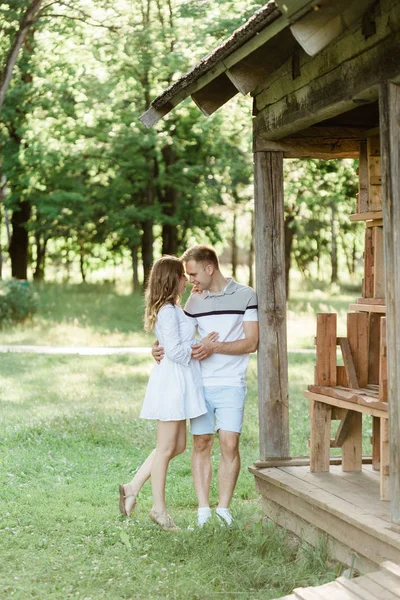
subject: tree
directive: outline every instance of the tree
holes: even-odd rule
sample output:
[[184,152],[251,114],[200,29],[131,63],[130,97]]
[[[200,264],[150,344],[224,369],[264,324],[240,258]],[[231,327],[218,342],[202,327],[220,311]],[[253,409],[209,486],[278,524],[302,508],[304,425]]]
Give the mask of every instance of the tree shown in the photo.
[[[10,192],[6,200],[13,224],[11,251],[14,276],[27,277],[28,258],[35,257],[34,278],[44,278],[46,249],[79,258],[82,278],[86,278],[91,256],[130,253],[134,284],[137,289],[140,258],[146,280],[152,263],[156,239],[161,231],[163,252],[179,253],[194,234],[212,243],[221,238],[221,216],[213,209],[234,202],[239,206],[248,196],[246,185],[249,167],[249,126],[228,111],[219,113],[206,121],[194,107],[185,104],[158,126],[158,130],[145,131],[138,119],[155,95],[248,17],[252,11],[264,3],[221,1],[213,2],[213,19],[209,18],[210,4],[172,0],[135,0],[129,4],[122,0],[104,0],[100,5],[94,0],[55,0],[37,7],[16,60],[3,105],[0,138],[3,171],[7,177]],[[0,16],[9,35],[0,42],[0,51],[5,60],[24,25],[24,18],[33,3],[26,0],[16,0],[13,9],[0,9]]]
[[[299,270],[305,276],[310,276],[310,264],[317,264],[317,277],[321,278],[321,260],[328,256],[331,267],[331,282],[338,282],[338,253],[339,249],[345,254],[344,238],[339,235],[339,231],[345,230],[347,234],[346,243],[357,238],[359,228],[349,223],[349,215],[354,212],[358,181],[355,160],[323,160],[297,160],[286,161],[285,169],[285,210],[286,230],[290,232],[288,236],[292,243],[291,249],[286,248],[286,260],[289,261],[289,251],[292,250]],[[357,246],[355,240],[352,246]]]
[[7,91],[11,81],[12,76],[18,57],[19,53],[30,30],[38,18],[39,12],[44,0],[32,0],[26,7],[22,5],[21,9],[22,15],[18,26],[15,32],[15,34],[11,35],[10,48],[6,57],[3,68],[0,74],[0,110],[2,108]]

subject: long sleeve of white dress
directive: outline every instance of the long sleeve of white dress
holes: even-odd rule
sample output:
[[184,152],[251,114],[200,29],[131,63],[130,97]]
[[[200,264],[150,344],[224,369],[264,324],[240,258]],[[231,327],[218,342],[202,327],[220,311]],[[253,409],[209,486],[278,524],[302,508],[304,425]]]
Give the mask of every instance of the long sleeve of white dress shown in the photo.
[[164,346],[165,355],[171,360],[187,366],[191,359],[192,345],[194,341],[186,342],[181,342],[179,321],[178,317],[177,310],[173,305],[167,304],[159,311],[157,319],[157,327],[160,333],[160,344]]

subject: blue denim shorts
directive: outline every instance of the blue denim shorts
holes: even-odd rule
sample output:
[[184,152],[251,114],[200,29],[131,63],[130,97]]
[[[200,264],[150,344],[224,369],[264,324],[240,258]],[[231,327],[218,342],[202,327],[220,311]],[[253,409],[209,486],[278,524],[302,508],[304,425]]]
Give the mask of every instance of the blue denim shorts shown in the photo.
[[222,430],[241,433],[242,429],[246,388],[242,387],[225,386],[221,387],[215,386],[208,386],[203,388],[207,410],[207,413],[191,420],[190,432],[194,435],[214,434],[214,421],[216,431]]

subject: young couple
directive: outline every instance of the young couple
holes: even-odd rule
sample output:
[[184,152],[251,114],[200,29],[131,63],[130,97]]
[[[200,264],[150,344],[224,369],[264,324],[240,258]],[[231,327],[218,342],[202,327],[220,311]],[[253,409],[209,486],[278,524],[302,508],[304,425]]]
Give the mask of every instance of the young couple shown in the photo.
[[[219,501],[216,513],[228,526],[232,521],[229,506],[240,470],[239,439],[242,427],[246,391],[245,378],[250,353],[255,352],[258,345],[257,297],[254,290],[222,275],[215,250],[211,246],[199,245],[188,249],[181,258],[164,256],[154,264],[148,283],[146,300],[145,327],[156,332],[157,341],[151,350],[156,362],[151,373],[141,413],[141,418],[157,420],[157,445],[129,483],[120,485],[120,511],[129,517],[136,504],[138,494],[145,482],[151,477],[153,504],[149,517],[165,530],[178,529],[167,511],[165,496],[166,473],[171,459],[184,451],[186,444],[186,419],[190,419],[190,430],[193,436],[192,471],[198,503],[198,524],[201,528],[211,516],[209,501],[212,470],[211,457],[215,421],[221,449],[221,458],[218,471]],[[187,275],[194,287],[183,311],[179,305],[179,300],[186,287]],[[196,327],[201,340],[195,340]]]

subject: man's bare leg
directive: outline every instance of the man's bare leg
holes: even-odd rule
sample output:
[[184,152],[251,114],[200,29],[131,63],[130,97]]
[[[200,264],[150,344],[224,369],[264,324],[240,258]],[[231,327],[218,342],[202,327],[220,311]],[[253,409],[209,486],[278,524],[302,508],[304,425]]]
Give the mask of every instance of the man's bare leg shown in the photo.
[[206,434],[204,435],[193,435],[192,471],[195,490],[197,495],[199,511],[198,512],[198,523],[200,527],[206,522],[211,515],[209,505],[210,489],[212,473],[211,456],[211,450],[213,443],[213,434]]
[[219,436],[221,452],[221,458],[218,472],[219,494],[219,501],[217,509],[217,514],[223,518],[230,525],[232,518],[229,511],[229,507],[239,475],[241,462],[240,463],[239,444],[240,434],[235,432],[219,430]]

